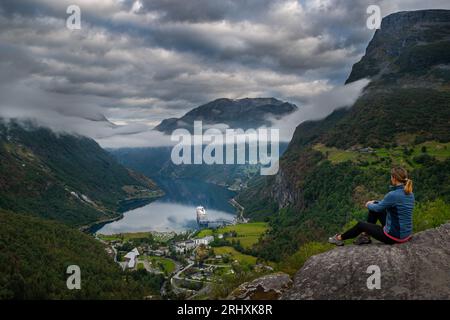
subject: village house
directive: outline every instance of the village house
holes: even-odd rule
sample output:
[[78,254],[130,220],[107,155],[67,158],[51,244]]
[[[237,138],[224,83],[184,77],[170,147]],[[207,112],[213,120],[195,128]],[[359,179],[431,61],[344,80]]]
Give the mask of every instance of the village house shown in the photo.
[[194,249],[196,246],[196,242],[192,240],[189,240],[185,241],[185,248],[188,250]]
[[126,254],[125,257],[124,257],[127,264],[126,265],[127,268],[132,269],[135,267],[136,263],[136,259],[139,255],[139,252],[137,248],[134,248],[134,249]]
[[208,245],[213,241],[214,241],[214,237],[212,236],[208,236],[198,239],[196,239],[194,240],[196,245],[197,245],[197,246],[201,244]]
[[360,148],[358,151],[361,153],[373,153],[374,151],[374,149],[370,147],[366,147],[364,148]]
[[176,245],[173,247],[176,253],[183,254],[185,253],[185,248],[183,247],[181,247],[177,245]]

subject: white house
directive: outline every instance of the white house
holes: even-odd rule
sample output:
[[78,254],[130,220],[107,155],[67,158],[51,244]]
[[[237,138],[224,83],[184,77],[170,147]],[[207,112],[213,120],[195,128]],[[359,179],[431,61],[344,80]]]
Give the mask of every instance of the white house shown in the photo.
[[178,253],[178,250],[184,249],[188,250],[192,249],[196,247],[196,242],[192,240],[188,240],[180,242],[179,242],[175,244],[175,249]]
[[185,249],[184,247],[176,246],[178,245],[174,246],[174,249],[176,253],[181,253],[181,254],[185,253]]
[[139,253],[137,249],[138,248],[134,248],[134,249],[126,254],[125,257],[124,257],[127,262],[127,267],[131,269],[132,268],[134,268],[136,264],[136,259],[138,255],[139,257]]
[[198,239],[196,239],[194,240],[196,245],[198,245],[202,244],[207,245],[213,241],[214,239],[214,237],[212,236],[208,236]]
[[187,250],[188,250],[192,249],[196,247],[196,242],[192,240],[188,240],[186,241],[185,242],[185,246]]

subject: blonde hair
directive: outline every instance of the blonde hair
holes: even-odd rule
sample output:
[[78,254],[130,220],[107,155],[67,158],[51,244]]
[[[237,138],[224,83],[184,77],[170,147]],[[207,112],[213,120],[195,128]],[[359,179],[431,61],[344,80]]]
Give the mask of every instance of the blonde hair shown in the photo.
[[411,194],[413,191],[413,182],[412,180],[408,178],[408,174],[407,170],[402,167],[398,166],[391,169],[391,176],[397,180],[398,181],[404,184],[404,192],[407,194]]

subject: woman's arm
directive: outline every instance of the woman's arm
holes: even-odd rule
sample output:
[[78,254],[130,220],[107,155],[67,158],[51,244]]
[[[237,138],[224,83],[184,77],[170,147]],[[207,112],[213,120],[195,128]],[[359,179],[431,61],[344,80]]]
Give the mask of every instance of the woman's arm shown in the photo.
[[394,205],[395,203],[395,197],[389,192],[390,193],[386,194],[382,201],[378,202],[370,202],[367,204],[367,208],[371,211],[380,212],[385,210],[385,209],[390,207]]

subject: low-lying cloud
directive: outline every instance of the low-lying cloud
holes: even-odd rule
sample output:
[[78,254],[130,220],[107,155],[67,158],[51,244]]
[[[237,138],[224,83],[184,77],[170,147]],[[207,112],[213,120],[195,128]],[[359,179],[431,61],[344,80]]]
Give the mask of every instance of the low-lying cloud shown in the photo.
[[312,97],[305,102],[296,112],[277,120],[276,119],[272,120],[272,127],[280,129],[280,139],[283,141],[290,141],[295,130],[298,125],[305,121],[312,120],[316,120],[324,118],[330,114],[336,109],[346,107],[351,107],[362,94],[364,89],[370,81],[367,79],[362,79],[346,85],[337,86],[330,90]]

